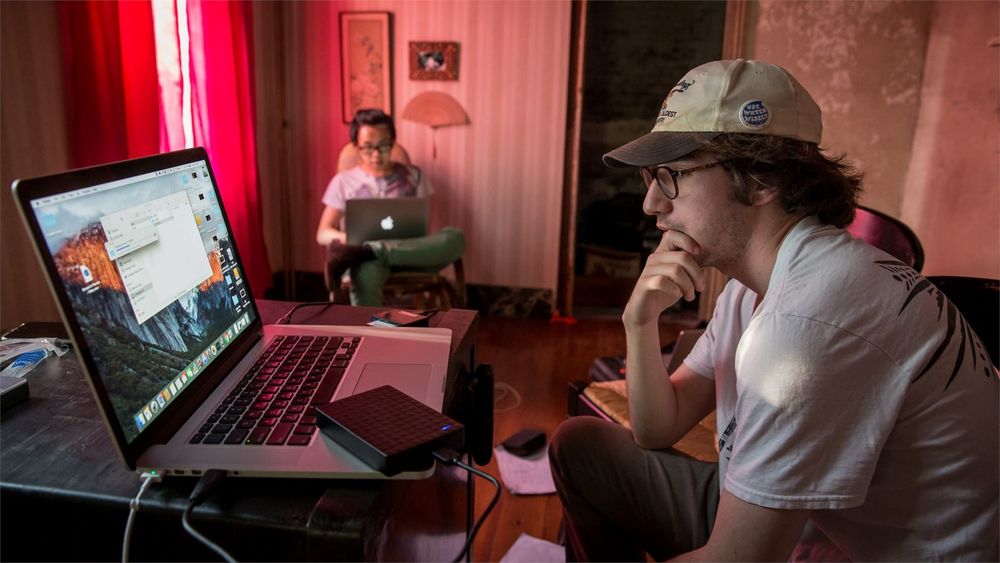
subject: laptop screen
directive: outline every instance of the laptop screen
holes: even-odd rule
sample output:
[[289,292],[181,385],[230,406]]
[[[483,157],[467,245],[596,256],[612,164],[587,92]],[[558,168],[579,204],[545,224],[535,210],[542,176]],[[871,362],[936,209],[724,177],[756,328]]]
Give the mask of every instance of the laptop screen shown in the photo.
[[67,317],[74,316],[127,443],[133,442],[171,403],[177,400],[200,374],[257,318],[252,297],[230,237],[207,161],[198,159],[165,168],[30,199],[27,203],[41,233],[72,311],[66,311]]

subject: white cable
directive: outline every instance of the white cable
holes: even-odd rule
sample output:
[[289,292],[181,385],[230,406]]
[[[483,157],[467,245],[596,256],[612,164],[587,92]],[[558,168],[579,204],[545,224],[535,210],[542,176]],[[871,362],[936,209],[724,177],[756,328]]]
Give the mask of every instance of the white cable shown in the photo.
[[[494,391],[495,395],[494,402],[494,412],[497,413],[509,411],[518,407],[522,403],[522,398],[518,391],[512,386],[506,383],[500,382],[496,382],[494,386]],[[513,404],[508,405],[498,406],[505,402],[508,396],[513,396]]]
[[127,563],[129,554],[130,538],[136,515],[140,505],[140,499],[151,485],[156,482],[160,482],[161,478],[159,474],[154,470],[149,472],[144,472],[141,476],[142,482],[139,490],[136,495],[130,502],[130,511],[127,520],[123,538],[122,551],[122,563]]

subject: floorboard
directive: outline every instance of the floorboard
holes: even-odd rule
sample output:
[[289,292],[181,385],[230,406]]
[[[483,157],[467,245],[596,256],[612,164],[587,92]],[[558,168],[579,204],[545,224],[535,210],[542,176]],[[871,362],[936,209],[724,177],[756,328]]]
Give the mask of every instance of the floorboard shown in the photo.
[[[596,357],[624,353],[625,338],[620,319],[580,319],[573,325],[553,323],[544,320],[483,317],[481,323],[478,343],[478,362],[493,364],[495,376],[494,443],[498,443],[515,432],[527,427],[540,428],[550,437],[558,424],[566,418],[568,382],[586,379],[589,366]],[[504,490],[497,506],[482,527],[473,548],[473,561],[499,561],[522,532],[552,542],[558,541],[562,509],[556,495],[516,496]],[[493,486],[477,479],[476,500],[476,515],[482,514],[493,493]],[[662,325],[661,336],[663,343],[671,342],[685,325]],[[491,475],[500,476],[494,459],[485,468]]]

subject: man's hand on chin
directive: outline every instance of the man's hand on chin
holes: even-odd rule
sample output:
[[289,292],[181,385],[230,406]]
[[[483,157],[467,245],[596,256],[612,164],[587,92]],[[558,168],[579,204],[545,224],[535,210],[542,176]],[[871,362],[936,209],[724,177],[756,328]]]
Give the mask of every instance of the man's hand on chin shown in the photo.
[[648,258],[624,311],[623,320],[627,328],[631,326],[635,327],[657,322],[661,313],[682,298],[688,301],[694,300],[697,292],[704,290],[705,274],[696,257],[700,252],[700,247],[692,238],[682,232],[668,229],[663,235],[658,246]]

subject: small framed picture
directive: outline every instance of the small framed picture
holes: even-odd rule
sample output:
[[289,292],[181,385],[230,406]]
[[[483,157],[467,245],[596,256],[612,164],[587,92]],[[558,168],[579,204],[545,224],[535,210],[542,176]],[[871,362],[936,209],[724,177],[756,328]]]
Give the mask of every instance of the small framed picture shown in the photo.
[[414,42],[409,42],[410,78],[414,80],[458,80],[459,70],[459,42]]
[[341,12],[340,17],[343,121],[349,124],[358,109],[367,108],[381,109],[387,113],[392,114],[391,17],[390,12]]

